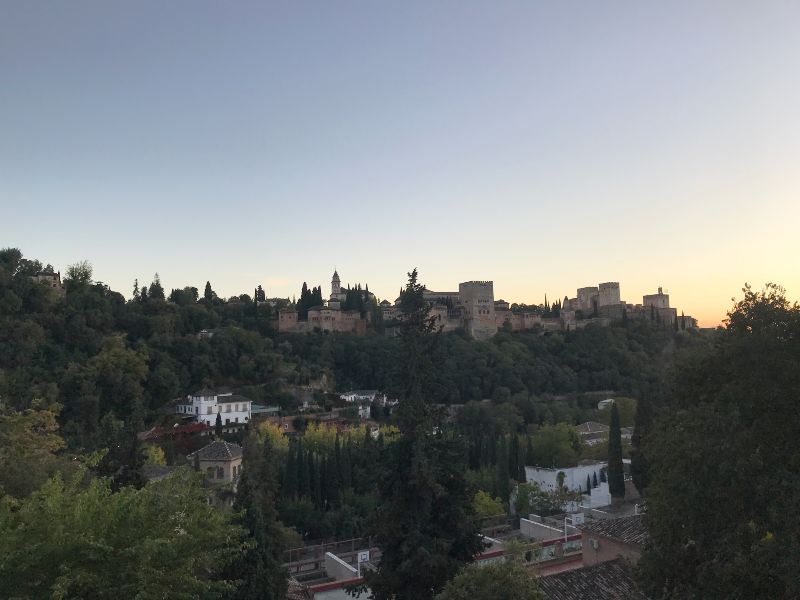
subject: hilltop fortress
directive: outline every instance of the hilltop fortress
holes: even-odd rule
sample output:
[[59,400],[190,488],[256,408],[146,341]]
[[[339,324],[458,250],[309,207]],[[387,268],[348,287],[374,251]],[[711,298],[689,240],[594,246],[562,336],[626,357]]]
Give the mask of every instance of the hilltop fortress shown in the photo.
[[[431,309],[431,315],[444,332],[462,329],[478,340],[490,338],[502,327],[514,331],[532,330],[551,331],[574,330],[591,324],[608,325],[613,322],[634,319],[649,321],[658,326],[680,330],[697,328],[697,321],[689,316],[679,315],[676,308],[670,307],[669,296],[659,287],[657,293],[643,296],[641,304],[630,304],[621,299],[619,282],[601,283],[597,286],[578,288],[575,298],[564,297],[563,302],[533,306],[511,304],[501,299],[495,301],[492,281],[467,281],[459,284],[458,291],[440,292],[424,289],[423,294]],[[331,293],[327,304],[308,308],[306,320],[300,320],[295,306],[278,311],[277,328],[283,332],[310,332],[314,330],[364,334],[371,320],[379,317],[389,332],[401,317],[399,296],[393,304],[384,299],[377,307],[378,311],[344,309],[347,293],[356,294],[364,307],[375,306],[375,296],[368,291],[356,290],[343,290],[339,276],[335,270],[331,283]]]

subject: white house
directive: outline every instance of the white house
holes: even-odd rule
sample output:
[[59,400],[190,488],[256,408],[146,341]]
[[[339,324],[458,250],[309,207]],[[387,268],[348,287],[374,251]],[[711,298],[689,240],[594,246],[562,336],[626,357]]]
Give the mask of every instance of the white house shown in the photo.
[[607,462],[599,461],[567,468],[545,468],[525,466],[526,482],[536,482],[543,491],[553,491],[557,489],[559,473],[564,473],[563,485],[571,491],[587,492],[587,476],[593,486],[595,477],[599,485],[601,478],[600,471],[607,467]]
[[217,414],[220,414],[223,425],[227,426],[240,424],[242,426],[250,421],[252,417],[252,401],[246,397],[230,393],[214,394],[207,392],[202,392],[197,395],[188,395],[186,401],[176,404],[176,413],[183,416],[192,416],[195,421],[204,423],[213,427],[216,423]]
[[340,394],[340,398],[350,403],[357,403],[362,405],[367,404],[372,404],[373,401],[378,400],[379,404],[383,405],[386,401],[386,397],[377,390],[353,390]]

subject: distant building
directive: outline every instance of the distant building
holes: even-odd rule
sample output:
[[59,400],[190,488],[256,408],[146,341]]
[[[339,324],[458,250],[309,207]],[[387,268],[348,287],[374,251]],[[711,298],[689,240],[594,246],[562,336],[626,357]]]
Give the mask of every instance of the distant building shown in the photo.
[[[363,335],[367,332],[368,314],[364,316],[357,310],[343,310],[342,305],[346,302],[348,290],[342,288],[340,278],[337,271],[334,271],[331,283],[331,292],[327,305],[313,307],[309,308],[306,320],[301,320],[296,309],[291,307],[283,308],[278,311],[277,324],[278,332],[307,333],[318,331],[349,333]],[[365,302],[374,300],[374,294],[366,290],[360,290]]]
[[59,296],[63,298],[66,294],[66,290],[64,285],[61,280],[60,272],[54,273],[40,272],[30,278],[35,282],[46,286]]
[[643,515],[639,514],[613,519],[604,519],[588,522],[581,526],[583,553],[583,564],[587,566],[622,558],[633,564],[637,562],[648,539],[648,534],[643,521]]
[[621,559],[582,568],[564,571],[541,577],[538,582],[539,588],[544,600],[647,600],[646,596],[639,590],[631,566]]
[[533,466],[525,466],[526,483],[536,483],[543,491],[555,491],[558,487],[559,474],[563,472],[563,485],[570,490],[580,492],[586,492],[587,476],[592,483],[596,478],[599,483],[601,479],[601,471],[607,467],[607,462],[601,461],[595,461],[573,467],[557,468],[545,468]]
[[346,402],[364,404],[370,404],[377,400],[382,404],[386,402],[386,397],[377,390],[353,390],[340,394],[340,398]]
[[187,396],[186,400],[177,403],[175,412],[180,416],[190,417],[199,423],[204,423],[212,427],[216,424],[217,414],[220,414],[223,426],[238,428],[248,424],[252,417],[251,407],[253,402],[246,397],[229,393],[198,392],[199,394]]
[[200,469],[205,475],[207,482],[216,484],[223,483],[235,483],[241,473],[243,453],[241,446],[221,440],[217,440],[189,455],[186,457],[193,465],[196,456]]
[[598,410],[604,410],[611,407],[614,403],[614,399],[612,398],[608,398],[610,399],[606,399],[599,401],[597,406]]

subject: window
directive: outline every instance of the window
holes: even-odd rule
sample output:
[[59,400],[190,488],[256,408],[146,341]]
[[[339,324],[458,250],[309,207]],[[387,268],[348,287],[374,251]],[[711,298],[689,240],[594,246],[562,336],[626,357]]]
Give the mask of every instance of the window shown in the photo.
[[217,478],[220,479],[224,478],[224,469],[221,467],[217,467]]
[[214,467],[208,467],[206,470],[206,477],[209,479],[213,479],[214,477],[214,471],[215,471]]
[[230,404],[226,404],[225,407],[225,411],[226,413],[230,413],[232,408]]
[[207,414],[212,414],[212,408],[213,407],[209,406],[207,408]]
[[235,422],[237,423],[239,422],[239,418],[237,417],[235,417]]
[[228,418],[226,418],[225,423],[227,425],[231,424],[230,423],[230,419]]

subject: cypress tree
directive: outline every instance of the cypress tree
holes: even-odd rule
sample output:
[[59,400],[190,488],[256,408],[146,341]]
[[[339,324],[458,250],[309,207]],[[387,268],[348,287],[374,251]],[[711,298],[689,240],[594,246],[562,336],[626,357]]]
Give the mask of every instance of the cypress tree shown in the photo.
[[473,517],[472,499],[464,477],[466,467],[464,443],[448,427],[444,420],[433,413],[429,404],[433,385],[433,358],[438,340],[437,329],[423,295],[424,286],[418,283],[416,268],[409,276],[409,283],[401,295],[400,346],[396,391],[400,399],[397,414],[400,438],[386,449],[387,461],[379,485],[379,497],[376,518],[375,538],[383,554],[377,570],[365,573],[365,585],[369,587],[375,600],[428,600],[434,597],[455,574],[482,549],[483,544]]
[[301,497],[308,497],[310,494],[310,482],[309,475],[307,471],[307,465],[306,458],[302,443],[302,438],[298,438],[296,450],[297,454],[296,458],[297,474],[298,496]]
[[234,508],[240,514],[235,519],[248,530],[254,542],[228,569],[228,578],[237,582],[237,587],[230,597],[239,600],[254,598],[263,598],[267,600],[283,600],[286,596],[287,571],[282,567],[284,544],[283,532],[278,522],[274,503],[277,486],[276,466],[279,459],[272,446],[270,438],[266,436],[262,449],[252,436],[244,441],[244,468],[239,479]]
[[298,484],[296,458],[296,443],[290,442],[288,450],[287,461],[284,476],[284,486],[283,495],[287,498],[293,498],[297,496],[298,492]]
[[592,488],[596,488],[598,487],[598,483],[596,471],[592,476]]
[[206,303],[211,303],[214,297],[214,293],[212,289],[209,281],[207,281],[205,285],[203,298]]
[[644,495],[646,487],[648,486],[649,480],[648,466],[645,454],[643,449],[645,437],[652,425],[652,408],[649,398],[641,398],[637,403],[634,426],[634,430],[631,441],[632,445],[631,452],[631,476],[634,484],[641,495]]
[[618,410],[616,404],[612,404],[611,409],[611,414],[608,451],[608,473],[609,491],[612,497],[619,499],[624,498],[625,491],[622,455],[621,433]]
[[586,486],[586,492],[589,494],[591,494],[592,486],[590,477],[587,473]]
[[223,439],[223,429],[221,413],[218,412],[216,417],[215,428],[215,437],[219,439]]
[[535,463],[535,457],[532,440],[532,436],[527,436],[526,451],[525,464],[528,466],[533,466]]
[[520,475],[519,454],[519,440],[517,434],[513,433],[511,436],[508,457],[509,460],[508,465],[508,471],[511,478],[517,481],[521,481]]
[[309,450],[309,471],[312,475],[313,485],[312,484],[313,497],[315,505],[319,510],[323,509],[322,490],[322,474],[320,462]]
[[508,454],[505,437],[500,435],[497,454],[495,493],[504,501],[508,500],[510,493],[510,486]]

